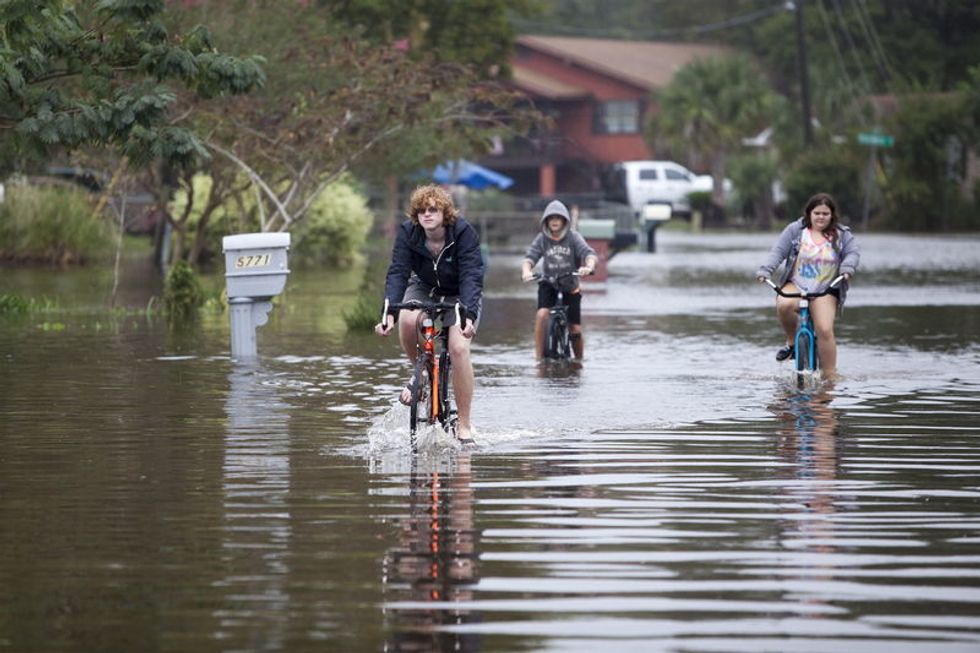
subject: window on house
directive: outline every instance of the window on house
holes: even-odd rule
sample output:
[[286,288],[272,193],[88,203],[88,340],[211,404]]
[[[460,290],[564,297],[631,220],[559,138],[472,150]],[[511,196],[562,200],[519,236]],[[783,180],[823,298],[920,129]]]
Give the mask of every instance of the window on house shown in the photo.
[[640,102],[636,100],[611,100],[596,104],[594,132],[602,134],[638,133],[640,124]]

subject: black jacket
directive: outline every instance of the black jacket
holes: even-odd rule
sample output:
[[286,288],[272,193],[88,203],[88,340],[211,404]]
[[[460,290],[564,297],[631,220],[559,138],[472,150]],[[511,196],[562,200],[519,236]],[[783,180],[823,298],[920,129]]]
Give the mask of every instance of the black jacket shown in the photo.
[[465,307],[466,315],[474,321],[478,318],[484,275],[484,267],[478,235],[471,224],[459,217],[454,224],[447,227],[445,245],[439,256],[433,256],[426,246],[424,229],[407,219],[398,228],[386,280],[384,297],[392,303],[401,302],[408,284],[409,278],[413,272],[426,284],[434,288],[437,295],[444,296],[458,296],[461,304]]

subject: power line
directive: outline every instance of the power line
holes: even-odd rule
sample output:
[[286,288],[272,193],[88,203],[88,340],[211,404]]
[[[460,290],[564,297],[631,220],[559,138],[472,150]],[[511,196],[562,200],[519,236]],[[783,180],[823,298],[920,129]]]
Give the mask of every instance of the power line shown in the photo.
[[[830,21],[824,8],[822,0],[817,0],[817,5],[820,11],[822,20],[830,43],[843,77],[845,90],[851,97],[852,102],[857,102],[862,94],[857,90],[850,76],[831,26]],[[863,125],[865,122],[864,116],[859,114]]]
[[873,92],[873,86],[869,81],[864,69],[861,55],[852,37],[851,32],[848,26],[840,4],[840,0],[832,0],[837,17],[846,40],[851,50],[854,59],[857,65],[857,69],[866,94]]
[[863,28],[871,45],[872,52],[876,59],[883,73],[883,81],[887,89],[889,81],[898,78],[890,64],[883,47],[879,39],[869,12],[864,0],[853,0],[859,12],[857,12]]

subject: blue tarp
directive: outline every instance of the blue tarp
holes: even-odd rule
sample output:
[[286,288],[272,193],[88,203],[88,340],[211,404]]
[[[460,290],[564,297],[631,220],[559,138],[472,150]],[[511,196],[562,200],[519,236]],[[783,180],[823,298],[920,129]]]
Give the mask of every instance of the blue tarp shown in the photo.
[[434,181],[441,184],[458,184],[477,190],[493,186],[502,190],[509,188],[515,182],[510,178],[502,174],[480,165],[464,159],[444,163],[436,167],[432,175]]

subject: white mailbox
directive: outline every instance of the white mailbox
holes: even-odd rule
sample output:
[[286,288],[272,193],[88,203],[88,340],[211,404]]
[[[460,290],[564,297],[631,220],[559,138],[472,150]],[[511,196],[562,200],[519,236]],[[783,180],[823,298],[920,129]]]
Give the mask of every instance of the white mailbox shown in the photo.
[[643,206],[640,218],[642,228],[646,231],[647,237],[647,248],[648,252],[656,252],[656,230],[671,219],[672,215],[672,204],[661,202],[649,202]]
[[223,248],[225,256],[227,294],[229,298],[241,297],[268,298],[278,295],[283,291],[289,273],[287,256],[290,240],[290,233],[250,233],[223,237]]
[[268,315],[272,308],[271,298],[282,293],[289,273],[287,262],[287,253],[290,242],[290,233],[250,233],[223,237],[226,271],[226,280],[231,328],[231,357],[237,360],[251,359],[257,355],[256,328],[267,323]]
[[641,220],[645,228],[655,227],[670,220],[672,216],[672,206],[668,203],[662,203],[653,202],[643,205],[641,213]]

